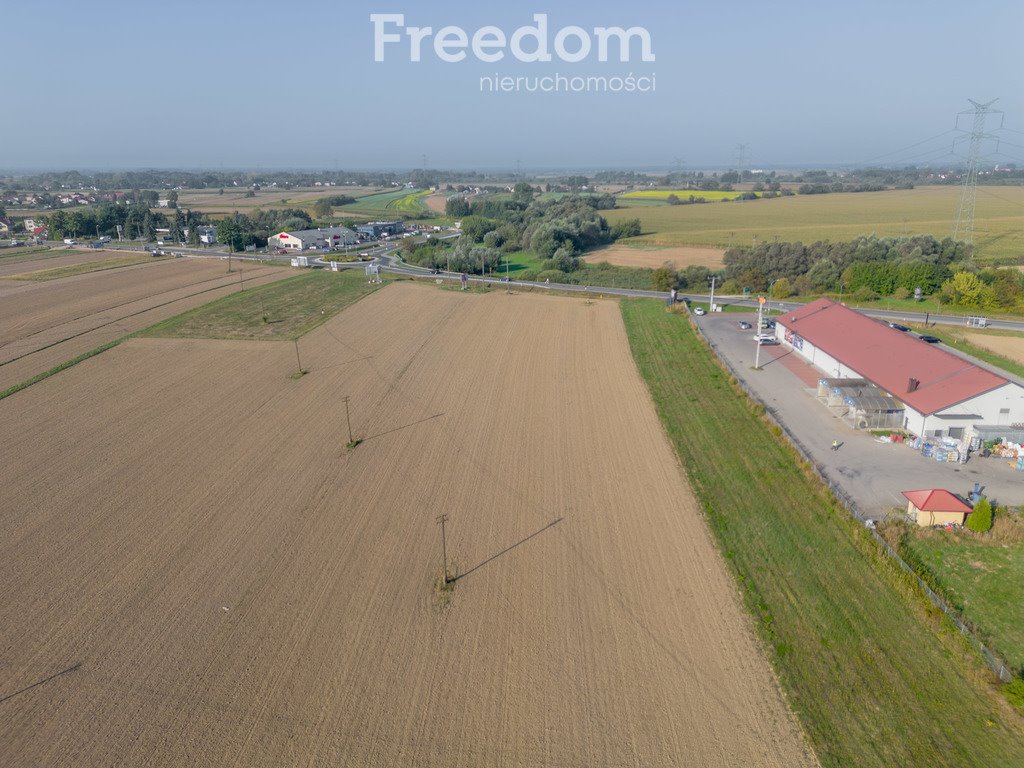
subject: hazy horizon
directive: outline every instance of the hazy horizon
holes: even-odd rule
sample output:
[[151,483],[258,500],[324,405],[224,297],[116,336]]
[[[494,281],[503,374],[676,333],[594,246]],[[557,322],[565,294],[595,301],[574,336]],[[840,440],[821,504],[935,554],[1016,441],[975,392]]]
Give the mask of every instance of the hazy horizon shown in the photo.
[[[977,101],[996,99],[1010,131],[985,148],[994,161],[1024,163],[1024,94],[1013,45],[981,43],[963,53],[964,8],[947,2],[886,4],[872,0],[852,9],[800,1],[772,7],[754,3],[718,4],[567,2],[523,8],[484,8],[461,1],[423,4],[369,2],[280,4],[257,0],[235,9],[185,0],[158,14],[147,5],[100,2],[84,5],[58,1],[42,34],[17,33],[39,25],[25,5],[7,11],[11,32],[5,40],[10,105],[0,133],[0,167],[21,173],[56,169],[399,170],[423,167],[457,170],[513,168],[518,160],[524,171],[638,168],[655,171],[678,167],[705,170],[737,166],[737,144],[748,144],[744,167],[774,169],[959,161],[964,143],[952,154],[955,115]],[[595,44],[585,60],[523,63],[505,46],[503,61],[484,62],[467,45],[465,61],[443,62],[430,43],[447,24],[463,28],[468,36],[490,24],[508,34],[535,23],[533,14],[547,14],[549,51],[560,28],[577,25]],[[646,92],[481,92],[481,78],[625,78],[629,75],[654,81],[657,89]],[[649,30],[654,61],[643,61],[638,41],[628,62],[597,59],[597,27],[617,27]],[[404,14],[405,27],[432,27],[418,62],[413,61],[408,35],[384,46],[384,61],[375,61],[373,14]],[[1022,28],[1024,7],[1006,0],[989,0],[973,11],[1004,31]]]

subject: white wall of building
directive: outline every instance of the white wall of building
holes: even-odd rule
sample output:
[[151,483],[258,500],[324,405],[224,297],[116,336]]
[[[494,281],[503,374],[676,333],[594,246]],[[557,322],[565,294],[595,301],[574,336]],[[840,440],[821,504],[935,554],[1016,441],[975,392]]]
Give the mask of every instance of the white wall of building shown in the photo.
[[[933,436],[938,429],[942,431],[943,436],[948,436],[951,428],[963,428],[966,432],[976,425],[1008,425],[1024,422],[1024,388],[1012,381],[1002,386],[929,416],[920,413],[905,403],[905,427],[909,432],[921,436]],[[863,378],[862,374],[850,368],[796,334],[789,334],[781,324],[776,325],[776,335],[782,344],[793,349],[823,372],[823,376],[834,378]],[[903,392],[891,392],[899,400]]]

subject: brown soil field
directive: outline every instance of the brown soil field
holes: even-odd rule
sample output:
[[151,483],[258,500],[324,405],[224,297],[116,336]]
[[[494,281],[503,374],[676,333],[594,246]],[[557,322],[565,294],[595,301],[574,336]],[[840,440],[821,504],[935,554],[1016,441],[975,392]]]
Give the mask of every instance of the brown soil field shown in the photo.
[[1020,363],[1024,365],[1024,336],[1012,336],[992,335],[980,333],[963,332],[963,337],[972,344]]
[[225,260],[196,258],[163,261],[89,273],[43,282],[0,280],[0,390],[8,388],[103,344],[239,289],[239,276],[244,286],[252,287],[293,274],[290,269],[249,264],[243,267],[240,274],[237,261],[231,274],[227,273]]
[[[402,283],[370,295],[299,341],[307,374],[295,381],[292,343],[134,339],[0,402],[6,502],[0,514],[0,748],[11,765],[694,766],[802,766],[815,764],[778,689],[631,357],[616,303],[541,296],[461,293]],[[440,513],[447,513],[447,552],[457,579],[448,593],[440,590]],[[353,430],[365,440],[349,452],[342,394],[351,396]]]
[[607,262],[618,266],[658,268],[669,262],[678,270],[690,265],[700,265],[710,267],[721,267],[724,249],[705,247],[681,246],[657,248],[645,248],[620,245],[613,245],[584,255],[584,261],[591,263]]
[[0,278],[24,273],[109,259],[121,255],[128,255],[128,252],[118,252],[59,248],[5,258],[6,254],[0,253]]
[[431,210],[444,215],[448,195],[444,193],[434,193],[424,198],[426,206]]
[[[340,186],[336,187],[293,189],[262,189],[256,192],[255,197],[246,198],[245,194],[248,190],[244,188],[225,188],[225,192],[222,196],[215,190],[183,191],[179,193],[179,207],[212,214],[226,214],[234,211],[249,212],[256,208],[270,209],[275,208],[298,208],[311,209],[316,200],[325,197],[340,195],[345,195],[356,198],[390,189],[390,188]],[[282,203],[282,198],[288,202]],[[165,214],[167,209],[161,209]]]

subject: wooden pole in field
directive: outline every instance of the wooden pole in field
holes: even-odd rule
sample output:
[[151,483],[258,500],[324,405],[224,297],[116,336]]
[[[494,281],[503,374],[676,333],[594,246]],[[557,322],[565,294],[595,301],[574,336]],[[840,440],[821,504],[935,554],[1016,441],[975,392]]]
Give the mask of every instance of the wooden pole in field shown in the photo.
[[354,442],[351,426],[349,404],[350,396],[344,396],[343,400],[345,404],[347,425],[348,426],[349,446]]
[[301,364],[301,360],[299,354],[298,340],[295,338],[294,343],[295,349],[298,366],[298,373],[301,375],[303,371]]
[[446,533],[445,524],[448,518],[447,514],[441,514],[436,519],[441,526],[442,538],[442,549],[443,565],[444,583],[448,584],[450,581],[447,568],[446,547]]

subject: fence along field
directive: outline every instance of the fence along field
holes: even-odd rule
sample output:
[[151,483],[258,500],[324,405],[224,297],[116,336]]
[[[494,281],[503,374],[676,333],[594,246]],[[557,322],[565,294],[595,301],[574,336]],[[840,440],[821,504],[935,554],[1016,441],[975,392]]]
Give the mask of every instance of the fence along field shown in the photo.
[[[726,247],[730,245],[749,246],[755,237],[760,242],[777,238],[783,241],[849,240],[860,235],[932,234],[941,239],[949,234],[960,191],[955,185],[869,193],[843,193],[819,195],[802,195],[763,200],[673,206],[657,204],[627,207],[628,199],[620,198],[618,209],[602,212],[612,225],[617,221],[639,217],[643,226],[643,234],[619,244],[657,246],[700,245]],[[1002,260],[1008,264],[1022,263],[1024,256],[1024,187],[996,187],[978,186],[974,241],[979,259],[986,261]]]
[[[617,304],[543,296],[463,293],[401,283],[379,290],[300,339],[307,375],[295,381],[292,342],[135,339],[1,402],[6,505],[0,515],[0,642],[7,650],[0,672],[0,749],[12,764],[52,765],[72,753],[77,765],[143,764],[506,765],[813,765],[793,716],[787,711],[628,352]],[[447,512],[450,567],[459,577],[451,592],[438,591],[441,551],[436,515]],[[348,452],[343,395],[351,396],[353,429],[364,442]],[[38,472],[61,446],[62,476],[44,484]]]

